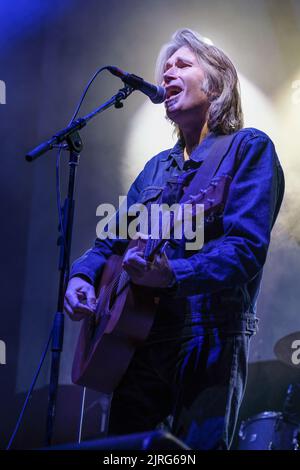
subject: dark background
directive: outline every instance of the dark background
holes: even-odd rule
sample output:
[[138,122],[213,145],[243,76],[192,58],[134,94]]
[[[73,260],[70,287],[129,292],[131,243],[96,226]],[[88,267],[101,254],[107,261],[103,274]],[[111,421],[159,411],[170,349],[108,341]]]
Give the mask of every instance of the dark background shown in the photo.
[[[288,383],[299,381],[299,369],[292,369],[278,362],[273,353],[274,343],[284,335],[300,330],[299,293],[300,256],[299,251],[299,148],[298,144],[300,100],[295,99],[293,84],[300,79],[300,2],[272,0],[180,1],[176,0],[124,1],[69,0],[45,2],[18,0],[8,2],[1,0],[0,5],[0,79],[6,83],[6,101],[0,105],[1,179],[1,300],[0,339],[6,343],[6,365],[0,365],[0,448],[6,446],[48,335],[56,305],[58,278],[57,218],[55,186],[55,151],[30,164],[23,159],[26,152],[67,124],[86,83],[98,67],[107,64],[117,65],[153,81],[155,60],[160,48],[177,28],[188,27],[208,37],[231,57],[241,76],[243,98],[247,125],[261,128],[273,138],[286,174],[287,189],[284,205],[274,231],[259,302],[260,331],[252,343],[248,387],[241,413],[242,419],[264,410],[280,410]],[[154,107],[142,95],[135,92],[121,111],[111,109],[93,121],[81,134],[84,141],[77,182],[72,259],[77,257],[94,241],[96,222],[96,208],[102,201],[117,204],[119,194],[125,194],[132,179],[147,159],[171,141],[172,128],[164,135],[159,134],[159,121],[155,128],[147,125]],[[55,442],[75,441],[80,405],[80,389],[70,383],[70,370],[78,326],[67,320],[61,369]],[[39,447],[43,444],[49,372],[49,362],[47,358],[15,444],[17,448]],[[105,73],[99,78],[91,88],[81,111],[83,115],[114,94],[122,83]],[[90,391],[84,425],[84,438],[99,434],[101,404],[99,395]],[[65,190],[68,164],[66,154],[62,159],[62,186]],[[161,118],[163,133],[167,123]]]

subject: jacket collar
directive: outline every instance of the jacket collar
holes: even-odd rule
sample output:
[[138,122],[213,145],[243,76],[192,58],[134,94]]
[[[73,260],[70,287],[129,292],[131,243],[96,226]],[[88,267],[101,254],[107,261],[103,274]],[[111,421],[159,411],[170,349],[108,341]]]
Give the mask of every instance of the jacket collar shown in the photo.
[[[213,132],[209,132],[199,145],[195,148],[190,156],[191,161],[199,163],[204,161],[208,150],[213,143],[217,137],[217,134]],[[161,160],[170,162],[170,167],[174,160],[181,169],[183,167],[184,161],[183,151],[184,147],[184,142],[180,137],[174,146]]]

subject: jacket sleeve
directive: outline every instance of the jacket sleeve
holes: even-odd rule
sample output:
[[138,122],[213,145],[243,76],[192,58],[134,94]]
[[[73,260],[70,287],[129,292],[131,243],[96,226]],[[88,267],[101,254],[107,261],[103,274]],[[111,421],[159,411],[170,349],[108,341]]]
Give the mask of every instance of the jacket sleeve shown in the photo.
[[[96,238],[95,242],[93,247],[87,251],[73,263],[70,273],[70,278],[77,276],[82,276],[88,280],[93,284],[97,283],[107,259],[113,254],[123,255],[129,242],[129,238],[120,238],[117,236],[114,238],[108,238],[104,239]],[[127,195],[127,207],[137,202],[138,197],[143,185],[144,175],[144,170],[138,176],[131,186]],[[118,235],[119,217],[119,211],[117,211],[115,215],[116,219],[116,235]]]
[[219,238],[211,241],[204,245],[202,249],[188,258],[173,259],[169,261],[176,280],[174,293],[175,297],[182,297],[204,293],[211,293],[223,289],[247,283],[261,270],[265,262],[270,239],[271,229],[275,221],[282,201],[284,189],[284,176],[272,142],[266,135],[250,137],[241,150],[240,164],[233,178],[224,211],[223,220],[224,234]]

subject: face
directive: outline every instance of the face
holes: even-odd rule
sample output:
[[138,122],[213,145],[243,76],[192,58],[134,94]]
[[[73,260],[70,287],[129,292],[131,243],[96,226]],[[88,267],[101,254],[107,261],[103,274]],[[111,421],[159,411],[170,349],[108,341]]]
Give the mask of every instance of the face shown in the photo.
[[166,87],[167,95],[165,102],[166,115],[181,128],[195,124],[203,119],[209,106],[208,98],[201,89],[204,79],[204,72],[203,68],[199,63],[194,53],[188,47],[184,46],[176,51],[167,61],[164,68],[163,81],[162,86]]

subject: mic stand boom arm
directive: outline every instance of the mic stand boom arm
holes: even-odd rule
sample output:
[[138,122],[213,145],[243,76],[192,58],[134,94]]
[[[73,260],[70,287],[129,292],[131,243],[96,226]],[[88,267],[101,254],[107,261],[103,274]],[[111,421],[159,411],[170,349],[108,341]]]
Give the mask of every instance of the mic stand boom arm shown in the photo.
[[101,113],[113,105],[117,108],[122,108],[123,104],[121,101],[126,99],[135,89],[127,85],[125,87],[119,90],[117,94],[113,96],[110,100],[101,105],[93,111],[85,116],[74,121],[68,126],[52,136],[50,139],[44,142],[26,154],[25,159],[29,162],[34,160],[64,141],[67,141],[68,138],[77,131],[81,129],[92,119],[97,115]]

